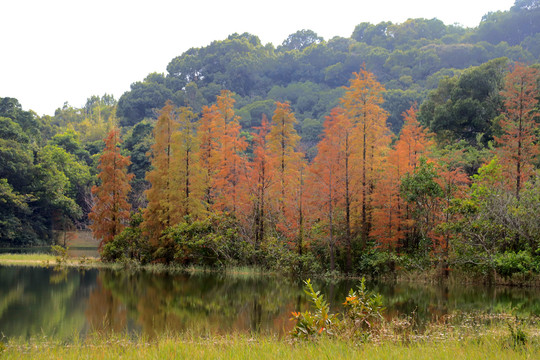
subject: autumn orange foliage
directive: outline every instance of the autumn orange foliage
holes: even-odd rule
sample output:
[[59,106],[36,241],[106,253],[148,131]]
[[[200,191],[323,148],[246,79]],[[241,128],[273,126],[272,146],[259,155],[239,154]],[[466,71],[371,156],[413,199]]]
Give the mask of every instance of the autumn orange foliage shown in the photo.
[[[321,220],[324,227],[330,254],[330,269],[335,270],[336,231],[347,215],[347,205],[348,163],[350,155],[350,140],[352,129],[351,123],[341,108],[335,108],[325,120],[322,138],[317,147],[318,153],[310,167],[311,175],[309,179],[310,199],[312,204],[310,216]],[[350,242],[346,243],[350,250]]]
[[258,132],[254,136],[253,145],[253,158],[247,179],[251,209],[244,212],[248,221],[251,215],[252,225],[254,236],[255,246],[257,250],[264,238],[266,218],[269,214],[269,206],[268,191],[274,179],[274,168],[270,154],[266,145],[266,137],[269,132],[270,127],[266,115],[263,115],[261,126],[254,129]]
[[345,113],[354,126],[354,130],[352,142],[356,147],[352,153],[351,173],[353,177],[351,183],[353,187],[351,208],[353,218],[359,221],[358,225],[361,229],[362,240],[364,244],[367,240],[371,226],[371,195],[377,181],[378,171],[381,166],[384,153],[389,143],[390,135],[386,122],[388,115],[386,111],[382,108],[384,87],[376,80],[375,76],[363,67],[358,73],[354,73],[349,87],[346,87],[342,102]]
[[414,172],[420,157],[429,157],[434,142],[428,130],[420,125],[417,119],[417,109],[415,104],[402,114],[404,119],[404,123],[398,140],[395,145],[396,155],[400,164],[400,169],[401,175]]
[[[151,150],[152,169],[145,177],[152,186],[146,193],[148,205],[143,214],[143,230],[154,245],[160,245],[162,231],[183,221],[202,219],[210,213],[230,215],[241,230],[238,236],[252,243],[258,251],[270,236],[286,243],[299,254],[313,246],[327,246],[331,271],[344,264],[344,271],[352,271],[355,256],[373,241],[379,249],[394,251],[429,248],[440,259],[448,259],[451,234],[443,225],[452,221],[452,214],[446,211],[452,200],[466,196],[470,183],[460,164],[465,156],[459,151],[435,148],[432,135],[418,121],[416,103],[403,113],[404,123],[399,135],[394,138],[387,126],[388,113],[382,108],[384,88],[364,66],[351,78],[338,107],[334,108],[325,119],[317,152],[310,165],[299,147],[300,137],[295,129],[296,119],[289,102],[277,102],[271,121],[263,115],[261,126],[243,131],[234,109],[235,101],[231,91],[222,91],[214,104],[203,107],[199,120],[189,108],[177,108],[169,100],[160,112],[154,130],[155,142]],[[504,134],[496,138],[496,153],[507,176],[506,187],[515,193],[518,199],[525,182],[531,178],[539,152],[537,134],[538,98],[538,70],[518,64],[507,77],[504,92],[504,113],[500,123]],[[97,200],[90,216],[94,233],[104,243],[111,241],[123,228],[129,217],[129,206],[126,199],[132,175],[127,174],[129,159],[120,155],[118,130],[114,128],[105,140],[106,147],[99,164],[101,185],[92,189]],[[309,242],[319,236],[319,242]]]
[[100,249],[105,244],[111,241],[124,229],[130,218],[130,211],[131,207],[128,201],[128,194],[131,189],[130,181],[133,177],[133,174],[128,174],[127,169],[130,164],[129,157],[121,155],[119,146],[120,142],[120,133],[117,128],[113,128],[109,133],[105,139],[105,148],[100,158],[98,168],[100,171],[98,178],[101,184],[92,188],[92,193],[95,197],[95,203],[89,216],[92,222],[90,226],[93,232],[95,238],[100,240]]
[[219,152],[219,158],[216,171],[212,180],[212,189],[215,194],[213,209],[222,212],[226,212],[238,216],[237,212],[241,209],[245,209],[247,202],[247,191],[246,189],[248,166],[244,153],[248,145],[245,139],[240,133],[241,128],[238,117],[234,115],[234,100],[230,91],[224,91],[217,99],[217,107],[219,116],[216,117],[215,127],[221,131],[219,131],[217,140]]
[[204,200],[207,210],[209,211],[214,202],[214,193],[212,185],[220,162],[220,145],[219,141],[220,135],[219,121],[220,115],[217,107],[215,104],[203,107],[201,116],[199,120],[198,134],[199,142],[199,154],[200,166],[203,172]]
[[177,130],[173,133],[172,154],[171,160],[173,189],[172,200],[178,210],[179,216],[189,216],[195,219],[200,218],[205,210],[203,206],[203,174],[198,157],[199,153],[199,144],[197,134],[197,127],[194,121],[195,115],[189,108],[183,107],[176,110],[178,126]]
[[406,174],[414,173],[420,157],[429,157],[430,151],[433,141],[427,130],[420,125],[417,119],[417,110],[415,104],[403,113],[404,123],[399,137],[393,149],[388,149],[382,166],[380,168],[380,178],[372,196],[374,208],[373,215],[374,223],[370,233],[379,241],[379,246],[389,249],[396,249],[400,242],[406,235],[407,231],[414,226],[410,214],[412,210],[403,200],[400,193],[401,178]]
[[201,212],[202,190],[201,183],[202,175],[197,161],[198,145],[193,122],[194,114],[187,108],[176,108],[169,100],[161,111],[154,129],[155,142],[151,149],[152,170],[146,174],[146,178],[152,186],[146,192],[148,205],[143,214],[144,220],[142,226],[146,234],[154,245],[158,243],[163,231],[168,227],[175,225],[189,215],[198,216]]
[[277,215],[277,228],[293,242],[296,238],[298,250],[302,249],[297,242],[302,240],[299,231],[301,230],[303,181],[304,155],[296,149],[300,137],[294,128],[296,121],[288,103],[277,102],[271,125],[270,131],[266,138],[269,154],[275,175],[275,180],[271,185],[269,190],[273,212]]
[[539,114],[537,107],[539,94],[537,84],[539,73],[538,69],[530,67],[517,63],[512,71],[506,76],[504,89],[501,93],[504,99],[504,114],[501,124],[503,135],[495,138],[496,142],[500,147],[495,151],[508,178],[507,187],[514,190],[518,200],[524,183],[532,176],[534,169],[534,162],[539,152],[536,131],[538,126],[534,118]]

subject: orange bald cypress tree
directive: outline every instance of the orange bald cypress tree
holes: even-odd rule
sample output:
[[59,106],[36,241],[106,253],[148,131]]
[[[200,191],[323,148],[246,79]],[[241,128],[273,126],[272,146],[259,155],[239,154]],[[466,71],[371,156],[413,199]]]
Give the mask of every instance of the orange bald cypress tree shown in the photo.
[[247,201],[247,190],[246,186],[247,178],[247,163],[244,153],[248,145],[245,139],[240,133],[241,127],[239,123],[239,117],[234,114],[234,100],[230,91],[223,91],[217,98],[217,111],[218,115],[215,119],[214,127],[218,133],[217,142],[219,154],[217,161],[217,170],[212,180],[212,186],[215,197],[214,209],[220,211],[229,213],[238,216],[238,212],[240,208],[245,208]]
[[168,227],[176,223],[180,218],[174,201],[179,184],[175,184],[173,170],[173,138],[178,130],[178,122],[172,102],[168,101],[161,111],[154,129],[154,136],[155,142],[152,146],[151,151],[151,158],[152,170],[147,173],[146,178],[152,186],[145,192],[149,203],[143,213],[143,221],[142,226],[145,232],[149,237],[152,244],[157,245],[162,232]]
[[354,73],[349,86],[345,88],[345,94],[341,100],[346,114],[354,126],[353,143],[356,148],[353,153],[351,173],[354,177],[353,181],[357,195],[353,201],[352,206],[356,212],[356,217],[360,219],[363,244],[367,241],[371,225],[371,195],[377,180],[378,170],[382,162],[383,154],[389,142],[389,131],[386,124],[388,113],[382,108],[384,87],[376,80],[374,75],[362,68],[358,73]]
[[373,225],[369,234],[377,241],[377,244],[380,248],[388,250],[395,250],[398,246],[399,242],[404,236],[403,225],[404,203],[401,198],[400,189],[402,170],[397,151],[393,149],[389,149],[385,157],[380,172],[379,179],[372,195],[373,209]]
[[374,225],[371,233],[383,248],[394,249],[398,246],[399,241],[405,238],[407,232],[414,226],[410,214],[412,210],[408,204],[401,198],[400,191],[401,178],[408,173],[414,173],[420,158],[428,156],[433,142],[427,130],[420,125],[417,119],[417,110],[415,104],[403,113],[404,123],[399,137],[394,148],[388,151],[381,169],[379,182],[373,193],[374,211],[373,215]]
[[[352,125],[344,115],[342,109],[335,108],[325,120],[322,138],[317,147],[318,152],[310,168],[309,186],[310,192],[314,197],[315,204],[312,208],[311,216],[322,219],[327,237],[330,256],[330,270],[335,270],[335,261],[336,233],[341,224],[338,219],[346,219],[347,210],[347,186],[348,176],[347,170],[349,152],[348,151],[348,143]],[[350,251],[350,242],[348,242],[346,252]],[[347,220],[345,226],[347,231],[349,225]],[[347,237],[351,234],[347,233]]]
[[260,127],[256,127],[257,132],[254,137],[253,160],[249,169],[248,182],[252,207],[254,235],[255,243],[255,247],[258,251],[260,245],[264,238],[265,230],[266,217],[268,213],[268,195],[269,189],[273,181],[274,173],[273,175],[274,168],[270,154],[266,145],[266,137],[269,132],[270,128],[267,117],[263,114],[262,122]]
[[534,161],[538,153],[538,140],[535,132],[538,126],[535,120],[539,113],[537,107],[539,94],[537,85],[539,70],[516,63],[512,72],[506,76],[504,90],[500,93],[504,98],[504,116],[501,122],[503,136],[494,138],[500,147],[495,151],[499,157],[501,165],[508,176],[508,187],[514,191],[518,201],[520,197],[520,192],[525,182],[529,180],[534,170]]
[[412,173],[418,164],[420,157],[428,157],[431,150],[430,149],[434,143],[428,129],[421,126],[417,119],[417,109],[415,104],[402,114],[404,119],[404,123],[398,140],[395,145],[396,153],[400,163],[400,176],[406,173]]
[[287,180],[290,173],[297,170],[292,166],[297,155],[296,151],[296,147],[300,139],[294,127],[296,119],[290,108],[290,104],[286,103],[276,102],[276,108],[273,115],[270,132],[267,137],[268,148],[276,166],[276,173],[277,179],[274,193],[279,204],[279,209],[283,214],[285,211],[285,200],[287,195],[288,185]]
[[216,101],[217,109],[221,117],[220,123],[217,128],[224,129],[226,124],[238,118],[235,114],[234,110],[234,106],[235,100],[232,96],[234,96],[232,92],[228,90],[222,90],[220,94],[216,97]]
[[287,175],[286,183],[287,187],[285,202],[285,211],[284,216],[278,224],[278,228],[289,239],[290,243],[294,243],[297,253],[301,255],[303,253],[305,233],[307,227],[305,214],[306,204],[306,190],[305,183],[307,166],[303,152],[295,152],[295,156],[291,159],[289,166],[291,170]]
[[203,173],[200,166],[198,156],[199,150],[198,138],[196,134],[197,128],[195,121],[194,123],[195,116],[191,109],[186,107],[182,107],[176,110],[176,119],[178,127],[173,134],[171,169],[172,189],[171,200],[175,207],[175,214],[174,223],[181,221],[183,217],[188,216],[195,218],[200,218],[203,214],[205,210],[203,204],[204,182]]
[[200,166],[203,173],[204,182],[204,202],[206,205],[206,210],[209,211],[213,204],[215,195],[213,189],[214,178],[217,172],[221,157],[220,152],[220,114],[216,105],[202,107],[202,114],[199,122],[198,131],[199,153],[198,157],[200,162]]
[[335,147],[335,157],[334,161],[337,166],[335,173],[336,181],[342,186],[341,193],[343,197],[343,208],[346,252],[346,271],[350,271],[352,264],[352,226],[351,213],[352,205],[357,194],[357,186],[353,174],[354,164],[353,159],[359,149],[354,142],[355,132],[355,128],[351,120],[342,108],[336,106],[325,120],[323,134],[323,138],[322,142],[328,142],[329,146]]
[[270,194],[273,202],[274,212],[278,215],[277,225],[279,230],[290,240],[296,239],[298,253],[302,250],[303,210],[303,180],[304,174],[301,170],[305,166],[302,153],[295,151],[300,138],[294,127],[296,120],[294,115],[291,111],[289,104],[277,102],[272,121],[270,131],[266,138],[270,155],[274,168],[275,180],[270,189]]
[[100,158],[98,168],[100,172],[98,176],[101,185],[92,187],[92,193],[95,197],[96,201],[89,216],[92,221],[91,229],[95,238],[100,240],[99,248],[102,249],[103,245],[111,241],[124,229],[125,225],[129,222],[131,206],[128,201],[128,194],[131,190],[130,181],[133,177],[133,174],[128,174],[127,169],[130,164],[129,157],[121,156],[119,145],[121,143],[119,129],[113,128],[109,133],[105,139],[105,148]]
[[240,136],[240,131],[241,127],[237,118],[232,118],[226,125],[225,131],[222,137],[221,152],[221,160],[218,167],[218,171],[215,176],[213,183],[213,189],[217,193],[214,208],[220,211],[224,211],[237,216],[239,210],[245,208],[247,201],[247,164],[244,153],[248,145],[244,137]]

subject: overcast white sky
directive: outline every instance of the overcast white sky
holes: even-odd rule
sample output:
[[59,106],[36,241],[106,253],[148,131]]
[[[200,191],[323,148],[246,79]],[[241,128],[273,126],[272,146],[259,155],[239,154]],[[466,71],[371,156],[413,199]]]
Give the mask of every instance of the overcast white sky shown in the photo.
[[358,23],[388,21],[400,23],[410,18],[437,18],[448,24],[458,23],[468,27],[476,27],[483,15],[491,11],[508,10],[515,0],[458,0],[448,1],[426,0],[276,0],[265,1],[245,0],[146,0],[0,0],[0,97],[16,97],[26,110],[31,109],[42,115],[50,115],[66,101],[76,107],[82,107],[91,95],[113,94],[117,99],[128,89],[131,83],[141,80],[151,72],[164,73],[170,60],[190,48],[208,45],[211,41],[224,39],[230,34],[248,32],[258,36],[264,44],[270,42],[277,46],[290,34],[302,29],[311,29],[327,40],[335,36],[349,37]]

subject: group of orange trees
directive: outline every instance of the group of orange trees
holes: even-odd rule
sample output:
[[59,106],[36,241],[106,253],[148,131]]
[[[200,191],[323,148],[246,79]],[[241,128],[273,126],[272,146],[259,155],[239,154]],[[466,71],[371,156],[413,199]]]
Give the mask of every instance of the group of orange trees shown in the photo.
[[[120,132],[114,128],[105,140],[106,147],[100,159],[100,184],[92,190],[96,200],[90,217],[94,234],[115,258],[133,256],[136,247],[147,249],[148,261],[206,263],[197,257],[215,257],[222,263],[235,257],[239,263],[257,262],[263,252],[283,251],[315,261],[323,262],[326,269],[354,271],[359,257],[368,250],[397,254],[423,251],[429,258],[447,261],[451,244],[464,228],[465,199],[470,202],[472,192],[495,182],[519,199],[520,193],[533,176],[538,149],[535,119],[538,93],[536,69],[516,64],[506,77],[500,137],[496,137],[490,166],[498,169],[501,178],[474,175],[472,182],[459,165],[460,151],[438,151],[432,134],[418,123],[416,104],[403,114],[404,124],[400,134],[394,136],[387,126],[387,112],[382,108],[384,87],[365,68],[354,74],[341,100],[341,106],[334,108],[326,118],[315,158],[309,163],[298,145],[300,138],[295,129],[295,116],[288,103],[277,102],[272,119],[262,118],[262,126],[246,131],[242,130],[233,108],[235,102],[230,91],[222,91],[214,105],[204,107],[198,119],[188,107],[177,108],[169,101],[161,110],[154,129],[154,143],[150,153],[152,169],[145,175],[151,186],[146,192],[148,204],[135,222],[127,198],[130,188],[129,159],[120,153]],[[220,242],[241,243],[242,251],[227,254]]]

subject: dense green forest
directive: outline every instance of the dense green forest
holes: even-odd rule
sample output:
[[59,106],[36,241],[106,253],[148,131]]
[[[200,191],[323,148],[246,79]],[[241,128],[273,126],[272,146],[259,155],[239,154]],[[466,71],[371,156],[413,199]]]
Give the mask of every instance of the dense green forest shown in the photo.
[[[38,117],[13,98],[0,98],[0,246],[25,246],[51,243],[61,231],[91,226],[102,242],[104,259],[171,262],[206,265],[256,264],[271,268],[313,271],[383,272],[397,268],[458,267],[502,275],[540,272],[538,220],[540,185],[537,181],[538,151],[540,32],[540,3],[535,0],[517,0],[509,11],[486,14],[477,28],[469,29],[443,23],[436,19],[410,19],[403,23],[358,24],[349,38],[335,37],[327,41],[308,29],[291,34],[280,46],[263,45],[255,34],[235,34],[204,47],[191,49],[170,61],[166,74],[153,73],[135,84],[117,100],[109,95],[91,96],[82,109],[65,104],[51,116]],[[519,116],[519,135],[516,131],[512,86],[520,73],[523,87],[535,84],[527,96],[519,98],[531,108]],[[350,182],[327,182],[340,173],[340,159],[352,153]],[[117,159],[115,171],[116,190],[102,190],[107,183],[107,159]],[[111,203],[120,214],[109,230],[97,226],[107,215]],[[421,145],[405,167],[400,159],[411,139]],[[347,133],[351,129],[351,152],[332,147]],[[185,193],[162,185],[163,178],[186,182]],[[360,131],[365,104],[369,104],[371,128]],[[163,173],[163,168],[181,168],[183,163],[199,166],[179,173]],[[163,158],[158,155],[163,147],[183,156]],[[163,143],[164,124],[170,124],[169,143]],[[516,137],[519,144],[519,158],[511,154]],[[354,163],[364,148],[363,166]],[[277,139],[279,122],[286,137]],[[168,214],[164,204],[181,210]],[[317,203],[313,198],[328,196],[329,201]],[[369,93],[363,108],[356,103]],[[260,175],[273,177],[266,186]],[[123,203],[115,197],[120,193],[128,197]],[[517,171],[507,170],[517,163]],[[384,219],[400,219],[390,224]],[[278,160],[280,143],[283,156]]]

